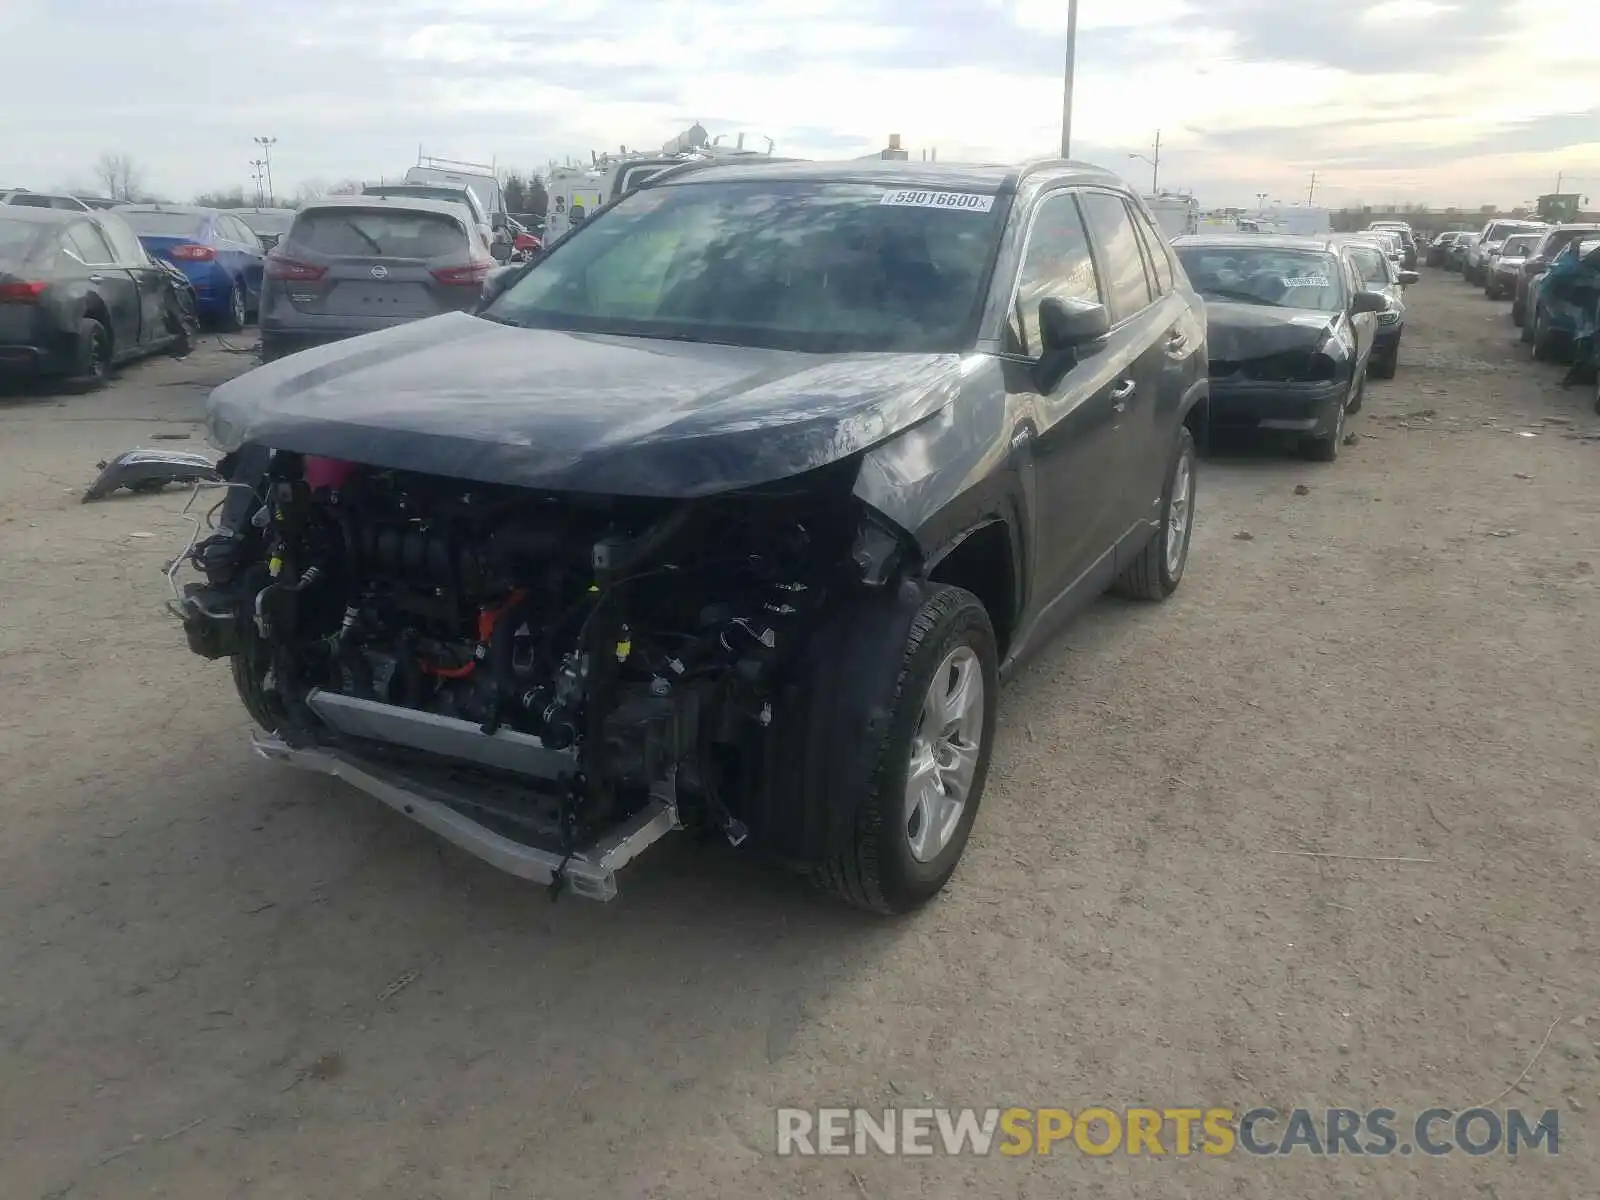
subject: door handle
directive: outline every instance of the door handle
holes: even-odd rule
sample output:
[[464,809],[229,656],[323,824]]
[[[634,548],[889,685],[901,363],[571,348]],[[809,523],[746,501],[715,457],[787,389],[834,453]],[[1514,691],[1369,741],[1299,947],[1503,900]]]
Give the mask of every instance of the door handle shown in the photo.
[[1168,332],[1167,343],[1168,348],[1175,349],[1180,348],[1186,343],[1186,334],[1180,329],[1174,329]]
[[1121,383],[1111,391],[1110,397],[1114,403],[1115,410],[1119,412],[1124,411],[1126,406],[1124,402],[1133,395],[1136,389],[1136,380],[1128,379]]
[[103,275],[96,273],[88,276],[88,281],[95,283],[103,282]]

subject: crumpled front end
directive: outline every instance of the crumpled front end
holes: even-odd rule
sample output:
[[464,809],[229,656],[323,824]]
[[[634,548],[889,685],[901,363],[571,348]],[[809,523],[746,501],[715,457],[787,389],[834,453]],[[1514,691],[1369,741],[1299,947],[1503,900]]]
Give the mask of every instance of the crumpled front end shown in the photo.
[[341,777],[471,852],[520,876],[602,900],[616,894],[615,870],[672,829],[687,827],[740,842],[750,835],[785,854],[773,830],[791,818],[746,800],[764,794],[753,782],[786,753],[783,718],[813,669],[836,615],[892,583],[916,546],[851,494],[858,463],[852,459],[770,486],[684,501],[558,492],[485,484],[247,446],[221,465],[232,482],[220,528],[187,555],[202,578],[185,586],[178,606],[193,650],[205,658],[230,658],[242,700],[261,727],[256,746],[265,756]]

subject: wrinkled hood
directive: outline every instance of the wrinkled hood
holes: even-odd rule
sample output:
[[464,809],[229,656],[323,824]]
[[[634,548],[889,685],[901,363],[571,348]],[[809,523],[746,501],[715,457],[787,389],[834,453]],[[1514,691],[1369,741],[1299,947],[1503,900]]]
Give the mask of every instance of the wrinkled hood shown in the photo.
[[1315,352],[1338,320],[1338,313],[1206,300],[1209,356],[1213,362],[1233,362],[1294,351]]
[[218,449],[233,450],[249,443],[393,468],[527,487],[684,498],[762,484],[813,469],[866,450],[943,408],[957,394],[960,358],[947,354],[811,354],[789,351],[509,327],[459,312],[302,352],[259,368],[215,389],[208,403],[208,433]]

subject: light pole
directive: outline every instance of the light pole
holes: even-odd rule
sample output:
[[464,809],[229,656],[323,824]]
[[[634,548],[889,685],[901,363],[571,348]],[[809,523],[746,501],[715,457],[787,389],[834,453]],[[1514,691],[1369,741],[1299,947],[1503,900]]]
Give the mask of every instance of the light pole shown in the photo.
[[1078,4],[1077,0],[1067,0],[1067,12],[1068,24],[1065,57],[1062,130],[1061,135],[1061,157],[1068,160],[1071,156],[1072,111],[1075,70],[1075,48]]
[[257,207],[265,207],[262,187],[266,162],[263,158],[249,161],[253,171],[252,177],[256,185]]
[[1161,136],[1159,128],[1155,135],[1153,157],[1135,153],[1130,153],[1128,157],[1144,161],[1152,166],[1152,195],[1159,195],[1158,181],[1159,175]]
[[1270,193],[1266,192],[1259,192],[1261,193],[1256,193],[1258,201],[1258,210],[1264,209]]
[[270,204],[274,196],[271,172],[271,163],[270,159],[271,149],[278,139],[274,136],[256,136],[253,140],[263,148],[264,162],[266,177],[267,198]]

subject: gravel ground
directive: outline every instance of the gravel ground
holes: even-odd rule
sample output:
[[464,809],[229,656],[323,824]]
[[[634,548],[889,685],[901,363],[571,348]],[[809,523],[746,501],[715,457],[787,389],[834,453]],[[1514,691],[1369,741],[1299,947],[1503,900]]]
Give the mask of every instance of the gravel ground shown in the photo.
[[[198,436],[204,390],[243,363],[210,343],[185,362],[151,361],[96,397],[0,400],[0,761],[5,762],[0,1024],[0,1195],[8,1197],[386,1198],[681,1197],[1433,1197],[1538,1200],[1600,1196],[1596,832],[1600,418],[1518,347],[1502,305],[1433,272],[1414,290],[1399,379],[1373,385],[1353,443],[1331,467],[1240,451],[1205,464],[1188,579],[1168,606],[1097,605],[1006,692],[991,787],[965,863],[948,894],[916,917],[886,924],[845,911],[724,849],[667,843],[629,870],[615,904],[559,903],[458,853],[360,794],[253,759],[225,669],[193,659],[161,607],[160,565],[181,535],[176,493],[78,504],[98,458],[161,434]],[[775,1105],[964,1104],[1464,1108],[1504,1094],[1497,1104],[1561,1112],[1560,1157],[1202,1158],[781,1159],[772,1154]]]

